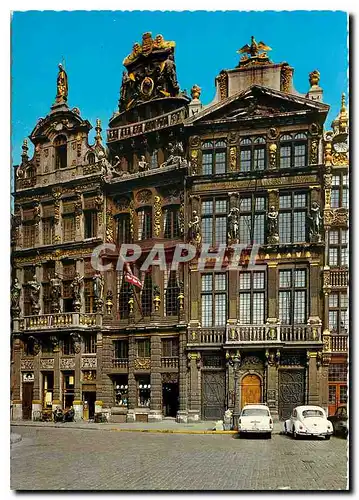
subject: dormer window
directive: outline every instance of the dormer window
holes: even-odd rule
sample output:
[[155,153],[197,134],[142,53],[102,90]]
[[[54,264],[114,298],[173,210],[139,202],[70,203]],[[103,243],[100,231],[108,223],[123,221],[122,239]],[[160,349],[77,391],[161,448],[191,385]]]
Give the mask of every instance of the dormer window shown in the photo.
[[67,140],[66,136],[62,135],[56,138],[54,142],[55,150],[55,166],[56,170],[67,167]]

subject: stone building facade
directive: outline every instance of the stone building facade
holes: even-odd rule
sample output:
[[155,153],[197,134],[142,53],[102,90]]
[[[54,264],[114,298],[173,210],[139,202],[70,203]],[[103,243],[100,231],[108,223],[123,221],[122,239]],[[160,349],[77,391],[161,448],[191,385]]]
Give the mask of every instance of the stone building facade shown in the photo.
[[[109,120],[106,146],[103,141],[101,123],[97,119],[94,145],[87,141],[91,124],[81,117],[79,109],[68,107],[68,75],[60,64],[56,99],[45,119],[40,119],[29,137],[35,150],[31,159],[25,139],[21,164],[15,167],[14,213],[12,217],[11,364],[12,418],[36,418],[58,406],[73,406],[78,418],[93,418],[95,413],[106,413],[112,421],[155,421],[169,416],[185,422],[222,418],[226,408],[236,412],[247,402],[267,401],[274,415],[285,419],[294,405],[304,403],[319,404],[332,411],[344,393],[343,371],[346,361],[348,327],[345,304],[348,263],[345,256],[347,227],[348,118],[344,100],[332,132],[323,131],[329,106],[323,103],[318,70],[310,73],[310,89],[302,96],[293,86],[293,68],[286,63],[273,64],[266,53],[271,49],[254,41],[240,49],[243,55],[236,68],[222,71],[217,77],[215,101],[203,107],[198,84],[191,88],[191,97],[181,90],[176,76],[175,43],[146,32],[125,60],[118,111]],[[123,270],[121,256],[126,255],[132,262]],[[138,278],[139,286],[134,285],[129,276]]]

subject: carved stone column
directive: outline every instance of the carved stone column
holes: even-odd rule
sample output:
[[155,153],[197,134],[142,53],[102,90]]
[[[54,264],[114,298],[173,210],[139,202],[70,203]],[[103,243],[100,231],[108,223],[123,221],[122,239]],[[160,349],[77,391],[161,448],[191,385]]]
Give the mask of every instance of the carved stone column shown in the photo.
[[317,366],[317,352],[307,351],[308,377],[308,405],[320,405],[319,396],[318,370]]
[[199,299],[200,295],[200,283],[201,275],[196,268],[191,268],[191,265],[189,268],[190,274],[189,272],[190,284],[190,316],[189,320],[190,326],[197,327],[199,326],[200,322]]
[[201,370],[201,356],[199,352],[189,352],[188,355],[190,374],[189,373],[190,381],[190,390],[189,401],[188,418],[188,422],[191,422],[200,420],[201,406],[201,394],[200,390]]
[[[84,259],[80,258],[82,259],[77,259],[75,264],[76,268],[76,272],[78,272],[79,273],[81,277],[83,277],[85,273],[85,266]],[[80,311],[81,313],[85,313],[85,307],[84,292],[84,288],[82,285],[81,290],[81,306]]]
[[41,374],[40,369],[40,355],[38,352],[38,354],[34,356],[34,381],[33,390],[32,413],[32,419],[34,419],[34,412],[36,412],[41,411],[42,407],[41,395],[40,386],[40,378]]
[[267,291],[268,289],[268,315],[267,322],[273,324],[278,322],[277,293],[277,262],[268,262],[267,266],[268,270],[267,274],[268,284]]
[[276,357],[276,352],[271,350],[267,349],[265,353],[266,357],[266,388],[267,390],[266,399],[272,415],[275,420],[278,420],[279,416],[278,415],[278,363]]
[[82,241],[84,238],[84,228],[83,205],[83,197],[81,192],[77,190],[76,192],[75,209],[75,241]]
[[150,406],[151,410],[148,416],[148,421],[155,421],[162,420],[162,389],[161,366],[161,337],[157,335],[151,335],[151,374],[150,378],[151,382],[151,397]]
[[114,389],[112,380],[106,372],[110,371],[112,367],[112,361],[114,354],[113,347],[113,343],[110,335],[102,335],[102,344],[101,361],[99,358],[99,351],[97,354],[97,398],[103,401],[103,406],[108,409],[114,405]]
[[54,379],[53,384],[53,395],[52,408],[54,411],[57,406],[62,406],[60,392],[60,352],[58,338],[56,343],[53,344],[54,367],[53,368]]
[[129,339],[129,352],[128,357],[129,355],[128,362],[129,369],[128,378],[128,408],[129,410],[127,416],[127,421],[135,421],[134,409],[137,407],[137,391],[136,380],[134,374],[134,363],[136,355],[136,342],[134,336],[130,334]]
[[11,364],[11,391],[12,409],[12,413],[11,418],[14,420],[22,420],[22,411],[21,388],[22,381],[21,378],[21,342],[19,338],[13,336],[13,343],[12,347],[13,353]]
[[187,343],[187,331],[182,331],[179,336],[179,410],[177,416],[177,422],[182,423],[180,422],[187,423],[187,355],[186,351]]

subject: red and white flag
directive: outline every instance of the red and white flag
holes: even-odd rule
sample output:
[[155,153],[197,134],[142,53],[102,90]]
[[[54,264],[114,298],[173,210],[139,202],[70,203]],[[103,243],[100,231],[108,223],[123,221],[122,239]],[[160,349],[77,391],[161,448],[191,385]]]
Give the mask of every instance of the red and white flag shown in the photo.
[[132,272],[132,271],[128,262],[127,262],[125,263],[124,264],[124,273],[125,281],[126,281],[139,288],[142,289],[143,287],[141,280],[135,276]]

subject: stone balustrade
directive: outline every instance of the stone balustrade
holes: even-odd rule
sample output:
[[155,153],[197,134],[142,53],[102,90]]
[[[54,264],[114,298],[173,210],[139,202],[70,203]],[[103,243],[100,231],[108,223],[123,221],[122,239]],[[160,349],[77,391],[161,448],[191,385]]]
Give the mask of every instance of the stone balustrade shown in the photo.
[[161,367],[164,368],[174,368],[178,369],[179,361],[178,357],[162,357],[161,360]]
[[348,335],[334,334],[333,333],[330,337],[330,352],[337,353],[347,353],[348,351]]
[[333,287],[347,287],[348,285],[348,269],[338,269],[332,270],[331,268],[330,273],[330,286]]
[[44,330],[54,328],[66,328],[75,326],[86,327],[90,327],[101,326],[102,322],[102,315],[95,313],[88,313],[86,314],[73,312],[71,313],[63,313],[26,316],[18,320],[18,326],[19,330]]
[[128,368],[128,358],[113,358],[112,361],[112,367],[115,368]]

